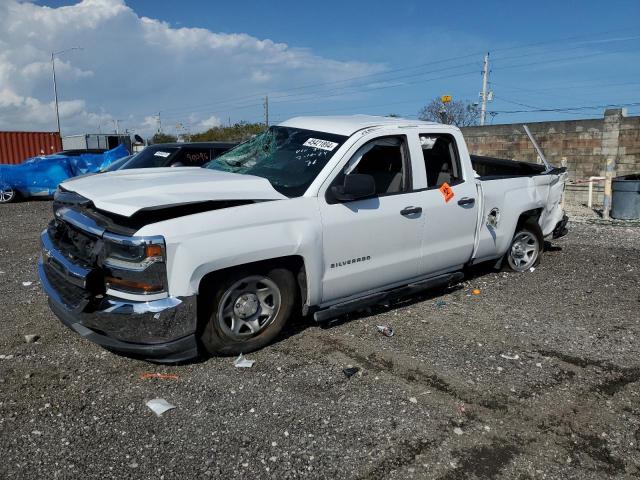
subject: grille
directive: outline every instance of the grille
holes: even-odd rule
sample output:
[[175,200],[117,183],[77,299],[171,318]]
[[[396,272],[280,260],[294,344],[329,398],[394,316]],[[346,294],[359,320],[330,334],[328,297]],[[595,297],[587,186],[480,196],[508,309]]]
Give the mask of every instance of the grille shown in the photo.
[[45,263],[44,269],[47,279],[66,305],[73,308],[77,308],[87,301],[90,293],[68,282],[53,268],[49,265]]
[[101,247],[100,239],[75,228],[63,221],[55,220],[49,224],[48,229],[49,235],[57,249],[70,259],[75,262],[83,266],[88,267],[95,265],[98,253]]

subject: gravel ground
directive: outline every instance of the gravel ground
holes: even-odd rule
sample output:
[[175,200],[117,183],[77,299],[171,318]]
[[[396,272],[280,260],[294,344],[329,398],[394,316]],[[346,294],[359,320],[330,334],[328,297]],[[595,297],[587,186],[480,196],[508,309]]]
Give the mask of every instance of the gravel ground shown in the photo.
[[[231,358],[215,358],[183,366],[165,367],[113,355],[77,336],[60,324],[48,309],[36,275],[37,236],[50,217],[50,202],[26,202],[2,207],[0,227],[0,468],[0,478],[377,478],[519,478],[636,478],[640,473],[640,365],[638,342],[640,334],[640,229],[633,226],[572,223],[570,234],[552,245],[535,271],[517,275],[477,269],[460,285],[321,326],[300,319],[279,342],[247,357],[257,360],[252,369],[235,369]],[[144,403],[159,396],[177,406],[159,418]],[[144,372],[174,373],[179,379],[140,379]],[[397,334],[389,339],[376,332],[376,324],[391,325]],[[362,369],[349,379],[342,370],[350,365]],[[40,335],[37,343],[25,343],[27,334]],[[482,290],[480,295],[469,295],[473,287]]]

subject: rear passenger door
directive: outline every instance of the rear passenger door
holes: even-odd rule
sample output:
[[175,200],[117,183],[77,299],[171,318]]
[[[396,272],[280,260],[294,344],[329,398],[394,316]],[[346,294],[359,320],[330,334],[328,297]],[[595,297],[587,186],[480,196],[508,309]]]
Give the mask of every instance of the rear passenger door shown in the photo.
[[420,263],[420,274],[433,274],[459,268],[470,259],[473,249],[477,221],[478,197],[475,178],[469,172],[465,173],[461,162],[460,151],[455,137],[450,134],[421,131],[412,137],[414,151],[419,152],[424,168],[417,168],[413,176],[421,176],[415,180],[422,194],[420,201],[424,216],[424,229],[422,237],[422,251]]

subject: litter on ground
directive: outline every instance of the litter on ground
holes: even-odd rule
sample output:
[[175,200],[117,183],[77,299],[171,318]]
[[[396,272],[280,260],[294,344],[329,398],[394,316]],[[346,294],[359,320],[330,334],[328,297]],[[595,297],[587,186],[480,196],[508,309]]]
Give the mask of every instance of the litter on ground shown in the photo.
[[520,358],[518,354],[512,356],[512,355],[501,354],[500,356],[505,359],[510,360],[519,360]]
[[358,367],[349,367],[343,369],[343,372],[347,378],[351,378],[354,375],[360,371],[360,368]]
[[146,405],[159,417],[164,413],[169,410],[176,408],[176,407],[165,400],[166,399],[157,398],[146,402]]
[[480,295],[481,291],[478,289],[473,289],[471,293],[474,295]]
[[37,335],[33,334],[29,334],[24,336],[26,344],[27,343],[35,343],[40,337]]
[[24,281],[26,282],[22,282],[22,285],[26,287],[31,286],[33,282],[29,281]]
[[251,368],[254,364],[257,361],[253,360],[250,360],[245,358],[242,353],[234,360],[234,364],[236,368]]
[[382,325],[377,325],[377,330],[382,334],[387,337],[391,337],[395,334],[392,328],[388,326]]

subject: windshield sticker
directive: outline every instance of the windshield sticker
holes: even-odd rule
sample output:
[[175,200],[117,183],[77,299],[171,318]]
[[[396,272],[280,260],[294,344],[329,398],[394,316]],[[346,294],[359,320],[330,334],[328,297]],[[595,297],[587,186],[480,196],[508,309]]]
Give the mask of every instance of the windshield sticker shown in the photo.
[[172,154],[169,152],[158,151],[154,153],[154,156],[163,157],[161,158],[166,158],[170,156]]
[[329,141],[320,139],[310,138],[305,141],[303,145],[314,148],[330,151],[334,150],[339,144]]

